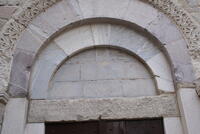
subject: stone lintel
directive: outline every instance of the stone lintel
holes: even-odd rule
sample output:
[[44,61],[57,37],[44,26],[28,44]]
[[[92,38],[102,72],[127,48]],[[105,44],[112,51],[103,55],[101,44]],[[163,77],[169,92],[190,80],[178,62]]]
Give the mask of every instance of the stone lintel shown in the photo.
[[114,98],[86,99],[76,99],[44,100],[30,100],[30,107],[28,115],[28,122],[36,123],[37,122],[47,122],[70,121],[78,121],[95,120],[104,119],[102,120],[111,119],[131,119],[144,118],[167,117],[175,117],[179,116],[179,111],[177,105],[176,98],[174,94],[165,94],[167,95],[153,96],[144,97],[130,98],[123,98],[119,97]]

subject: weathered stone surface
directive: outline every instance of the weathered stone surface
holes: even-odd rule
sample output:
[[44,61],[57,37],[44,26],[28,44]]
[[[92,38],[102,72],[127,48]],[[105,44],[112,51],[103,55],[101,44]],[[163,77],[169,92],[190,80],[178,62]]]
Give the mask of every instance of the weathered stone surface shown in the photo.
[[93,24],[91,25],[91,29],[93,34],[94,42],[94,44],[98,44],[96,45],[100,44],[105,45],[103,44],[108,44],[110,39],[111,33],[111,24],[106,24],[106,23],[101,25],[97,24]]
[[34,72],[32,76],[31,77],[30,90],[30,94],[31,98],[38,99],[45,99],[47,95],[45,94],[47,94],[47,90],[49,85],[49,82],[54,71],[55,69],[56,71],[57,66],[56,64],[52,64],[52,63],[46,60],[43,60],[38,62],[37,68],[34,68]]
[[183,134],[183,130],[181,122],[180,117],[165,117],[164,120],[164,126],[165,134]]
[[[141,35],[142,34],[138,32],[133,29],[128,29],[130,28],[126,27],[119,25],[111,25],[110,30],[110,36],[108,45],[109,44],[114,46],[118,46],[129,50],[140,56],[143,60],[147,60],[154,56],[155,55],[161,51],[157,48],[161,45],[159,43],[157,46],[150,40],[145,36]],[[104,34],[106,34],[105,32]]]
[[[164,44],[169,44],[174,41],[180,40],[182,37],[182,36],[179,31],[176,27],[177,26],[173,24],[169,18],[165,17],[166,16],[162,13],[159,13],[157,16],[157,18],[149,23],[146,27],[147,30],[156,37]],[[183,43],[185,43],[184,41]]]
[[129,55],[121,50],[102,47],[104,48],[98,48],[86,50],[76,55],[65,61],[55,73],[55,74],[52,78],[51,85],[49,88],[48,93],[50,98],[79,98],[86,97],[84,98],[114,97],[126,96],[125,97],[135,96],[156,95],[156,89],[154,81],[152,76],[144,65],[133,56]]
[[9,19],[10,19],[10,18],[15,11],[17,10],[17,7],[15,6],[0,6],[0,18]]
[[[47,93],[47,97],[48,99],[63,98],[82,98],[83,96],[83,82],[57,82],[52,86],[54,87],[49,87],[48,91],[47,89],[45,93],[46,95]],[[40,95],[36,96],[36,98],[41,96],[38,96]]]
[[30,23],[29,28],[33,30],[41,36],[42,36],[46,39],[47,39],[53,34],[56,32],[56,29],[51,26],[46,19],[42,17],[42,14],[38,16]]
[[[5,104],[0,103],[0,126],[2,124],[3,121],[4,110],[5,110]],[[0,130],[2,130],[0,129]],[[1,131],[0,132],[1,132]]]
[[78,4],[77,1],[71,0],[64,0],[55,5],[51,8],[50,8],[45,12],[41,14],[42,18],[46,18],[45,19],[49,24],[51,26],[57,30],[61,29],[66,26],[70,24],[71,23],[78,21],[82,18],[82,14],[81,12]]
[[200,124],[200,100],[197,94],[196,93],[195,89],[191,88],[183,88],[178,90],[178,101],[182,119],[184,131],[188,133],[195,134],[199,134],[199,125],[197,124]]
[[26,126],[25,130],[25,134],[45,134],[45,127],[44,123],[28,123]]
[[170,43],[169,45],[165,45],[165,47],[167,50],[170,56],[171,61],[174,67],[174,69],[175,77],[176,81],[181,82],[194,82],[194,74],[193,67],[191,63],[191,59],[188,53],[187,47],[184,40],[182,39]]
[[[173,2],[166,0],[168,1],[151,1],[152,4],[156,6],[156,7],[162,9],[160,10],[164,12],[168,15],[171,16],[174,21],[181,27],[180,29],[182,30],[186,37],[189,41],[187,42],[191,42],[192,46],[196,46],[190,51],[194,51],[194,53],[192,55],[198,55],[198,52],[195,54],[195,50],[199,49],[196,47],[200,45],[198,45],[198,40],[194,39],[199,37],[198,34],[199,33],[196,25],[190,18],[187,14],[178,7]],[[21,15],[24,16],[20,19],[24,19],[26,18],[28,23],[29,21],[37,15],[39,14],[37,13],[42,11],[51,5],[56,2],[51,0],[49,1],[41,2],[41,4],[38,4],[40,6],[37,6],[37,4],[33,4],[28,8],[24,8],[24,10],[25,12],[30,10],[33,13],[28,12],[27,14],[28,14],[27,16],[23,14]],[[180,19],[177,17],[181,16],[181,18],[186,18],[184,19]],[[11,28],[12,30],[12,27],[11,25],[8,29]],[[35,8],[36,5],[38,8],[40,9]],[[15,40],[17,39],[12,39],[12,41]],[[191,29],[191,32],[187,32],[190,31]],[[192,27],[192,28],[189,27],[193,26]],[[13,43],[9,44],[12,45],[12,44]],[[6,61],[7,60],[3,61],[6,62]],[[42,8],[43,10],[41,10]],[[197,29],[197,33],[196,31]],[[8,51],[10,51],[9,49]],[[167,5],[169,6],[166,6]]]
[[156,19],[158,15],[158,10],[154,10],[156,9],[152,7],[141,1],[136,0],[133,0],[129,1],[129,3],[127,7],[127,11],[126,12],[122,18],[129,21],[133,22],[141,26],[142,27],[146,27],[148,24],[149,23]]
[[98,1],[92,0],[78,0],[78,3],[82,12],[84,18],[89,18],[98,16],[105,17],[117,18],[121,18],[125,15],[129,2],[129,0],[102,0]]
[[123,96],[131,97],[144,96],[152,96],[158,94],[157,90],[154,89],[156,88],[154,84],[151,83],[154,83],[154,79],[153,78],[151,79],[139,79],[133,80],[121,81],[122,84]]
[[158,77],[155,77],[157,84],[158,82],[157,87],[160,92],[174,92],[175,91],[174,86],[174,85],[173,81],[170,81],[170,80]]
[[48,87],[49,81],[51,78],[51,77],[58,66],[62,61],[63,60],[67,57],[66,53],[61,49],[53,42],[51,42],[48,46],[48,47],[43,49],[43,50],[38,57],[37,61],[36,62],[33,67],[30,83],[30,94],[31,98],[43,98],[43,100],[46,96],[46,94]]
[[172,74],[170,66],[164,54],[162,53],[160,53],[156,55],[147,61],[147,63],[153,72],[153,73],[155,76],[155,78],[157,82],[158,89],[165,92],[174,92],[174,88],[172,76],[171,74]]
[[80,73],[81,69],[81,64],[68,64],[66,65],[62,65],[61,68],[63,69],[59,69],[56,73],[55,76],[56,74],[54,81],[58,81],[58,82],[62,81],[60,82],[67,81],[72,81],[70,82],[76,81],[80,81],[81,77],[81,71]]
[[26,99],[24,98],[13,98],[9,100],[8,105],[7,103],[5,110],[5,114],[2,129],[2,134],[15,134],[17,131],[17,134],[24,134],[24,130],[27,117],[27,110],[28,104]]
[[46,60],[53,64],[58,65],[66,58],[67,58],[68,55],[54,42],[53,41],[49,43],[48,46],[41,50],[38,57],[38,61],[42,60]]
[[34,53],[37,53],[43,43],[40,39],[41,38],[39,38],[30,31],[32,30],[27,29],[29,30],[24,31],[23,35],[17,42],[17,44],[16,48],[25,50],[26,51]]
[[70,55],[77,51],[82,49],[85,48],[93,46],[94,42],[93,43],[93,38],[91,29],[90,25],[86,25],[79,27],[69,31],[65,32],[53,40],[66,52],[66,54]]
[[9,87],[9,92],[11,96],[19,97],[20,96],[22,97],[27,95],[28,85],[30,75],[30,71],[33,61],[33,54],[29,52],[25,51],[22,49],[16,49],[14,56],[12,69],[10,78]]
[[94,120],[98,120],[99,118],[104,119],[134,119],[138,118],[159,117],[170,117],[179,116],[179,112],[177,106],[176,100],[174,95],[163,95],[159,96],[148,97],[132,98],[121,98],[99,99],[85,99],[63,100],[65,99],[57,100],[32,100],[30,103],[30,108],[28,116],[28,122],[35,122],[56,121],[73,121]]

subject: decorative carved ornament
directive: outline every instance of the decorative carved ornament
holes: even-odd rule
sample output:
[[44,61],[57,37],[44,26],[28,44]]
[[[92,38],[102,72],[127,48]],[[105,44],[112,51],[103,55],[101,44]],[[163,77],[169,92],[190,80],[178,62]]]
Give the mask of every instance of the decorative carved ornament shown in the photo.
[[[27,27],[31,20],[46,9],[48,8],[60,0],[27,0],[24,4],[18,11],[4,26],[0,33],[0,92],[4,93],[7,89],[9,81],[10,69],[11,64],[12,60],[12,55],[16,40],[18,40],[19,37],[23,30]],[[197,60],[200,56],[200,29],[198,26],[187,13],[186,11],[179,7],[171,0],[144,0],[147,2],[151,4],[155,7],[159,9],[172,19],[179,27],[189,45],[188,44],[190,55],[191,55],[193,60]]]

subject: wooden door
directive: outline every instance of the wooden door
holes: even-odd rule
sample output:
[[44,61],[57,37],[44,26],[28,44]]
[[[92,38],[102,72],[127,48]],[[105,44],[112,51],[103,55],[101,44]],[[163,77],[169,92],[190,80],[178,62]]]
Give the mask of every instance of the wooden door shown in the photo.
[[130,120],[110,121],[101,121],[83,122],[63,123],[46,123],[46,129],[45,134],[164,134],[163,122],[162,119],[148,119],[144,120]]

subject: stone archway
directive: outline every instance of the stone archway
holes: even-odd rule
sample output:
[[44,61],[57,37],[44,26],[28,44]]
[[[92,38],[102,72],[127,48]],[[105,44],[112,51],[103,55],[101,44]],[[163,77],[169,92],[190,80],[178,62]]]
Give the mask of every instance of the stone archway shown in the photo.
[[[2,63],[1,70],[2,81],[1,88],[3,91],[2,96],[5,98],[8,81],[10,86],[11,99],[6,111],[5,120],[3,127],[3,134],[11,133],[16,128],[7,130],[6,127],[9,126],[9,117],[13,113],[8,110],[17,111],[13,106],[20,105],[23,107],[20,112],[23,116],[16,117],[18,121],[22,121],[21,126],[19,122],[19,133],[23,133],[24,129],[23,124],[27,117],[22,114],[26,114],[26,107],[27,103],[25,98],[27,94],[29,83],[30,68],[39,54],[42,47],[66,29],[75,27],[84,23],[86,24],[93,23],[117,23],[129,27],[133,27],[142,33],[151,33],[142,35],[143,36],[148,35],[163,48],[165,53],[162,52],[153,60],[162,62],[158,64],[153,64],[147,61],[147,59],[135,51],[134,48],[123,46],[123,43],[127,43],[125,39],[121,45],[120,42],[110,43],[102,43],[103,40],[97,38],[97,43],[94,45],[106,45],[117,46],[131,51],[143,59],[150,67],[153,73],[157,73],[162,75],[162,71],[157,72],[157,70],[162,69],[159,65],[165,64],[168,69],[166,75],[170,76],[170,84],[162,81],[157,82],[160,86],[167,85],[175,85],[178,98],[179,106],[183,119],[182,123],[184,127],[184,131],[189,133],[196,132],[197,128],[191,121],[192,120],[198,121],[199,114],[190,117],[191,109],[198,109],[198,99],[193,88],[194,77],[192,73],[192,68],[187,50],[187,45],[179,31],[173,23],[163,14],[158,10],[140,1],[130,1],[130,3],[123,2],[122,5],[119,0],[113,5],[112,0],[108,1],[108,4],[103,6],[97,6],[102,4],[86,1],[79,3],[64,0],[59,2],[55,1],[33,1],[28,4],[11,19],[4,28],[1,35],[2,53],[0,62]],[[198,43],[198,28],[192,20],[187,15],[184,11],[180,9],[173,3],[169,1],[153,1],[152,4],[161,9],[165,13],[169,15],[176,23],[184,34],[184,36],[191,46],[191,52],[194,52]],[[45,104],[44,107],[51,105],[53,102],[48,103],[42,101],[41,107],[36,107],[36,112],[29,109],[32,113],[29,123],[34,122],[34,118],[43,117],[44,113],[38,115],[37,111]],[[172,127],[169,125],[172,121],[181,126],[179,119],[172,117],[180,115],[178,113],[174,112],[169,114],[171,118],[166,118],[166,128]],[[77,45],[64,49],[66,53],[70,55],[79,50],[80,46]],[[161,102],[166,101],[165,98],[169,98],[164,95],[152,100],[158,100],[160,108],[162,109]],[[170,112],[171,107],[165,107],[170,108],[163,111],[158,108],[158,112],[157,116],[164,116],[166,112]],[[9,76],[10,65],[14,48],[15,48],[14,58],[12,63],[11,76],[9,81]],[[166,88],[169,90],[161,90],[161,93],[166,93],[175,92],[174,88]],[[169,95],[172,98],[165,104],[176,107],[175,103],[169,103],[174,101],[174,97]],[[62,13],[62,7],[68,11],[72,12],[72,14],[68,14]],[[32,108],[39,102],[37,100],[31,102]],[[185,101],[191,97],[196,98],[192,101]],[[89,44],[80,48],[89,47],[95,44]],[[22,97],[23,99],[15,99],[11,97]],[[122,8],[127,4],[130,8]],[[119,12],[113,9],[123,9]],[[47,9],[39,15],[38,14],[45,9]],[[146,101],[147,100],[143,98],[141,102]],[[142,110],[149,112],[147,108]],[[130,15],[124,16],[125,12]],[[195,54],[194,59],[199,56]],[[135,116],[128,112],[128,115]],[[142,115],[142,117],[149,117],[149,115],[147,116]],[[134,12],[136,7],[138,12]],[[170,32],[173,36],[168,36]],[[31,128],[32,124],[27,125]],[[88,8],[88,4],[92,4]],[[170,67],[172,71],[172,77],[171,74]],[[168,131],[171,129],[166,129],[167,133]],[[54,109],[53,104],[51,109]],[[56,17],[55,20],[52,16]],[[60,105],[62,102],[58,102]],[[81,8],[82,12],[79,11]]]

